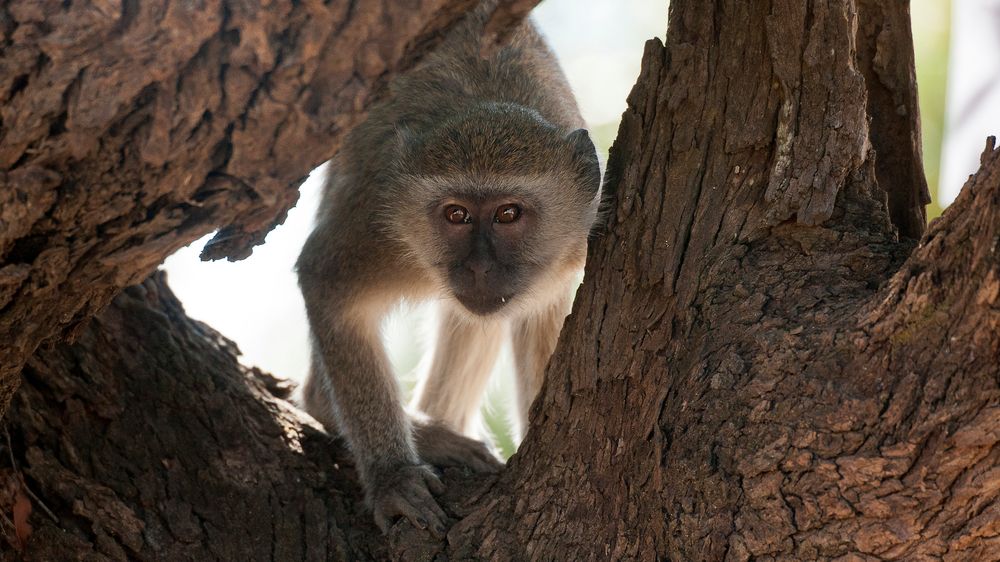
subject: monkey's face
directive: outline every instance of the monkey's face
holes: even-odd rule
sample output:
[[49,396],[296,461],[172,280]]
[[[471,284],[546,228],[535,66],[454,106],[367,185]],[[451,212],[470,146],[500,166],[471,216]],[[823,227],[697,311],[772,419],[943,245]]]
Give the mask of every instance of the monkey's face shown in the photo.
[[408,242],[447,294],[473,315],[510,314],[538,309],[539,301],[546,301],[565,292],[566,283],[581,269],[585,258],[586,242],[594,217],[596,203],[594,189],[579,189],[566,174],[543,175],[466,177],[456,183],[452,177],[422,184],[427,191],[435,191],[440,195],[427,200],[425,217],[410,226]]
[[457,120],[444,122],[423,136],[401,139],[405,149],[391,193],[390,207],[423,211],[391,216],[389,230],[447,293],[474,315],[537,310],[540,304],[565,290],[566,283],[584,264],[587,237],[595,218],[601,173],[594,145],[583,128],[566,135],[542,120],[535,112],[504,106],[486,105],[482,114],[472,113]]
[[535,265],[524,254],[538,228],[539,213],[536,206],[520,197],[448,197],[434,210],[444,258],[440,263],[454,298],[471,312],[478,315],[486,315],[498,311],[523,291]]

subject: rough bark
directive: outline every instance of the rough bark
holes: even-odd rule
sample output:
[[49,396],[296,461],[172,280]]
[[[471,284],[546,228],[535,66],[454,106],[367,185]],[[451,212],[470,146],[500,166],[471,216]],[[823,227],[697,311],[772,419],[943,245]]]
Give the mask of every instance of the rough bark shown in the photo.
[[666,46],[650,42],[608,166],[607,225],[590,247],[586,277],[547,373],[526,440],[498,480],[474,481],[448,473],[449,496],[442,501],[457,522],[441,544],[400,522],[385,541],[362,512],[346,455],[261,388],[263,377],[238,368],[230,347],[209,329],[185,318],[157,279],[130,291],[82,333],[79,343],[35,355],[9,417],[13,453],[0,488],[0,505],[24,531],[24,505],[32,506],[26,556],[42,559],[72,551],[139,558],[353,559],[357,558],[547,560],[1000,560],[1000,150],[989,144],[981,168],[946,214],[922,233],[926,187],[920,172],[919,127],[906,4],[893,1],[765,2],[673,0]]
[[291,1],[255,3],[225,0],[72,2],[56,0],[0,1],[0,221],[0,382],[0,415],[16,387],[18,370],[42,340],[70,333],[102,307],[123,287],[143,280],[171,252],[216,229],[221,229],[202,254],[207,258],[244,258],[285,215],[298,197],[297,187],[313,168],[332,156],[344,132],[357,123],[389,77],[409,65],[475,0],[416,0],[405,2]]
[[[896,233],[919,234],[914,215],[926,192],[912,170],[919,165],[919,134],[908,32],[871,32],[872,23],[860,24],[854,2],[674,2],[665,46],[651,42],[609,163],[610,220],[605,234],[591,246],[586,277],[533,411],[531,430],[501,481],[460,524],[462,540],[448,546],[455,558],[742,560],[1000,560],[1000,201],[1000,155],[989,145],[981,172],[916,247]],[[886,2],[861,11],[878,18],[895,10]],[[904,110],[873,119],[890,97]],[[899,170],[877,164],[883,151]],[[883,91],[890,76],[895,98]]]
[[[31,529],[24,544],[18,543],[12,520],[0,524],[7,543],[0,559],[53,560],[380,560],[388,557],[391,549],[364,508],[351,460],[345,449],[284,400],[289,392],[288,384],[238,364],[236,346],[204,324],[188,318],[159,273],[140,285],[128,289],[82,331],[75,345],[62,344],[34,356],[25,367],[22,384],[10,406],[8,440],[14,452],[4,450],[0,462],[0,500],[7,514],[19,489],[32,506]],[[438,546],[412,528],[395,530],[395,555],[412,558]],[[473,482],[449,471],[453,495],[473,487]]]
[[[22,554],[29,560],[84,560],[96,555],[119,560],[130,558],[172,560],[325,560],[330,554],[352,559],[382,554],[373,530],[363,525],[339,526],[358,519],[358,490],[337,466],[350,464],[344,455],[332,455],[328,437],[297,419],[293,411],[271,396],[258,378],[237,363],[234,345],[207,327],[189,319],[162,282],[162,275],[129,289],[82,331],[76,344],[39,352],[24,368],[24,380],[9,409],[10,440],[17,454],[16,468],[41,501],[33,506],[32,529]],[[17,478],[8,465],[4,483]]]

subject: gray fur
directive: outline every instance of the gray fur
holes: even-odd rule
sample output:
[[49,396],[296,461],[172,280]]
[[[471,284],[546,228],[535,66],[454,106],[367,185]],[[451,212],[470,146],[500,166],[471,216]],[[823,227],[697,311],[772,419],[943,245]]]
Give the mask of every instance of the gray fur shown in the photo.
[[[561,69],[529,21],[513,32],[511,43],[486,60],[478,55],[483,23],[495,2],[488,1],[471,14],[420,65],[394,82],[387,97],[348,137],[341,152],[332,160],[316,226],[296,263],[314,341],[312,368],[303,395],[305,408],[329,429],[341,433],[351,448],[377,522],[384,528],[398,515],[441,535],[446,519],[430,493],[440,491],[440,484],[427,464],[461,464],[476,470],[497,470],[499,463],[483,444],[460,434],[469,431],[499,347],[512,330],[518,370],[519,410],[522,427],[566,313],[576,275],[584,261],[587,235],[595,218],[600,177],[596,154]],[[379,335],[382,318],[401,300],[419,301],[436,298],[444,308],[432,370],[418,388],[415,417],[406,414]],[[523,213],[515,223],[502,225],[491,220],[494,207],[514,202]],[[477,218],[458,225],[444,221],[443,209],[458,202]],[[469,259],[477,251],[486,265],[474,270]]]

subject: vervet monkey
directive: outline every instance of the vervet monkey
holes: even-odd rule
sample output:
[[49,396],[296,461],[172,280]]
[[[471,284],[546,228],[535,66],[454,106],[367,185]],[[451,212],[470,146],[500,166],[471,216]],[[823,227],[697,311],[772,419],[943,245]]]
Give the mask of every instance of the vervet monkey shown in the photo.
[[[522,427],[527,427],[527,412],[542,383],[542,375],[570,305],[573,286],[584,263],[587,239],[597,211],[601,175],[597,154],[560,66],[530,21],[514,30],[509,44],[486,58],[480,56],[481,31],[496,1],[486,1],[461,23],[417,67],[393,81],[388,95],[349,136],[331,163],[316,225],[296,264],[313,337],[312,369],[303,389],[303,402],[308,413],[345,438],[355,458],[370,507],[383,531],[399,515],[442,537],[447,517],[432,496],[443,488],[430,465],[464,465],[478,471],[496,471],[501,465],[484,444],[464,436],[476,415],[490,373],[503,342],[510,337],[516,365],[517,408]],[[441,319],[430,371],[418,386],[414,402],[419,418],[405,413],[380,335],[381,320],[401,301],[438,301]]]

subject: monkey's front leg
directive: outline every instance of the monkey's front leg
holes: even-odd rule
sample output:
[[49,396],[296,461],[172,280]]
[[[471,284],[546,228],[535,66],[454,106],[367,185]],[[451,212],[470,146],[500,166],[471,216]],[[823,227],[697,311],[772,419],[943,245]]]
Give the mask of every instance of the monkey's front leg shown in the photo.
[[351,306],[341,306],[343,291],[333,291],[326,280],[299,274],[315,345],[318,349],[304,391],[305,410],[321,421],[334,421],[337,429],[346,439],[355,458],[366,494],[366,500],[374,513],[376,522],[384,532],[397,516],[404,516],[418,527],[429,529],[440,538],[444,536],[446,516],[430,492],[443,493],[443,486],[430,467],[421,462],[413,442],[411,422],[401,406],[397,385],[389,367],[378,332],[380,311],[364,309],[356,299]]
[[415,421],[416,445],[422,459],[436,466],[460,466],[479,472],[496,472],[504,466],[489,450],[485,443],[465,436],[475,434],[478,428],[474,427],[488,380],[508,331],[505,321],[495,319],[474,321],[445,305],[440,312],[433,362],[415,390],[413,406],[428,418]]

